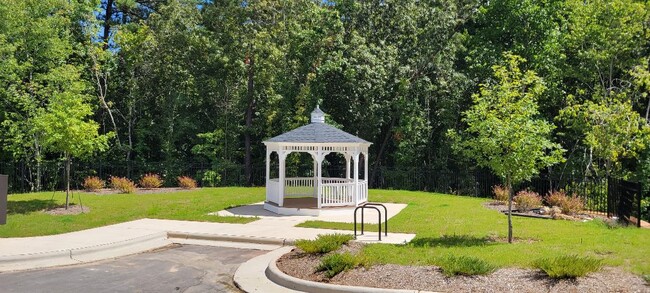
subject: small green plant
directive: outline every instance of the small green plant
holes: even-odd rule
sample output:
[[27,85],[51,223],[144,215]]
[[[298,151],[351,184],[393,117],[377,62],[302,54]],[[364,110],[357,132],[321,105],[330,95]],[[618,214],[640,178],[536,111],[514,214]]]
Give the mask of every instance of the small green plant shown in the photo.
[[361,265],[365,266],[366,262],[364,257],[358,255],[354,255],[348,252],[342,253],[341,254],[337,253],[329,255],[323,258],[320,263],[316,268],[316,272],[325,271],[325,275],[327,278],[331,278],[342,272],[356,267]]
[[602,266],[602,262],[601,260],[588,257],[581,257],[574,255],[569,255],[567,256],[560,256],[553,258],[545,258],[538,260],[534,263],[534,267],[542,270],[550,277],[556,279],[561,279],[581,277],[587,275],[588,273],[598,271]]
[[201,182],[203,187],[214,187],[218,186],[221,181],[221,177],[219,173],[215,171],[210,170],[204,172],[201,177]]
[[322,235],[318,235],[317,239],[311,240],[297,240],[294,245],[306,253],[311,254],[321,254],[326,253],[337,250],[343,245],[347,243],[354,238],[352,235],[346,234],[326,234]]
[[650,274],[645,274],[644,276],[643,274],[643,278],[648,286],[649,284],[650,286]]
[[178,182],[180,188],[187,189],[193,189],[197,187],[197,184],[195,180],[190,177],[186,176],[181,176],[177,178]]
[[142,188],[149,189],[153,189],[161,187],[163,183],[163,181],[158,174],[145,174],[140,180],[139,184]]
[[111,184],[111,188],[117,190],[121,193],[134,193],[136,189],[136,185],[130,180],[126,178],[120,177],[111,177],[110,180]]
[[493,191],[495,200],[503,203],[508,201],[510,191],[508,188],[501,185],[494,185],[492,189]]
[[89,176],[84,179],[83,186],[86,191],[90,191],[91,192],[96,191],[101,189],[105,186],[105,182],[98,177],[94,176]]
[[517,195],[513,199],[517,206],[517,209],[521,212],[527,212],[534,208],[536,208],[542,205],[542,198],[536,192],[524,190],[517,193]]
[[450,255],[448,256],[434,258],[431,262],[441,268],[443,273],[447,276],[464,275],[468,276],[475,275],[484,275],[493,272],[496,268],[495,266],[487,262],[477,258],[466,256],[456,256]]

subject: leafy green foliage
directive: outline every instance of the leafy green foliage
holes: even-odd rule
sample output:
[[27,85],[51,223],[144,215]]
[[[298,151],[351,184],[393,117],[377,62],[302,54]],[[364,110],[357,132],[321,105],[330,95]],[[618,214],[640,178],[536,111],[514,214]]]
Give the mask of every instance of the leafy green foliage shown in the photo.
[[430,262],[440,267],[445,275],[449,277],[457,275],[463,275],[467,276],[488,274],[494,271],[496,267],[487,262],[477,258],[468,256],[459,256],[450,255],[446,256],[433,258]]
[[588,257],[581,257],[574,255],[570,255],[566,256],[560,256],[553,258],[544,258],[539,260],[534,263],[535,267],[540,269],[546,273],[550,277],[556,279],[561,279],[581,277],[586,275],[589,273],[597,271],[602,267],[602,262],[601,260]]
[[316,272],[324,271],[326,277],[331,278],[342,272],[356,267],[362,265],[366,265],[365,260],[362,256],[352,254],[348,252],[343,253],[336,253],[328,255],[322,258],[320,263],[316,268]]
[[337,250],[343,245],[355,238],[351,235],[347,234],[323,234],[312,240],[308,240],[302,239],[296,241],[295,246],[299,248],[305,252],[309,254],[321,254],[326,253]]

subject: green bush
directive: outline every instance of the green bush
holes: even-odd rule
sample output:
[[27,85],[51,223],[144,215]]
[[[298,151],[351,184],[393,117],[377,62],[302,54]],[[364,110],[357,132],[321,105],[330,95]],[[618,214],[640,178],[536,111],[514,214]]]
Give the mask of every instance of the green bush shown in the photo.
[[602,266],[602,262],[601,260],[588,257],[581,257],[574,255],[570,255],[568,256],[560,256],[553,258],[545,258],[538,260],[534,263],[535,267],[542,270],[550,277],[556,279],[561,279],[581,277],[587,275],[588,273],[598,271]]
[[450,255],[443,257],[433,258],[432,263],[440,267],[446,276],[464,275],[468,276],[475,275],[484,275],[493,272],[496,268],[495,266],[487,262],[477,258],[466,256],[460,256],[458,257]]
[[517,206],[517,210],[521,212],[527,212],[534,208],[536,208],[542,205],[542,198],[536,192],[530,191],[519,191],[513,200]]
[[337,250],[343,245],[347,243],[354,238],[352,235],[346,234],[328,234],[324,235],[320,235],[314,240],[297,240],[294,245],[299,248],[305,252],[309,254],[319,254],[326,253]]
[[329,255],[323,258],[318,266],[317,265],[316,272],[325,271],[325,277],[331,278],[335,276],[341,272],[354,268],[361,265],[365,265],[366,263],[364,258],[360,256],[346,252],[341,254],[337,253]]
[[214,187],[218,186],[221,181],[221,177],[219,173],[215,171],[209,170],[207,171],[206,171],[202,174],[200,174],[201,182],[203,187]]

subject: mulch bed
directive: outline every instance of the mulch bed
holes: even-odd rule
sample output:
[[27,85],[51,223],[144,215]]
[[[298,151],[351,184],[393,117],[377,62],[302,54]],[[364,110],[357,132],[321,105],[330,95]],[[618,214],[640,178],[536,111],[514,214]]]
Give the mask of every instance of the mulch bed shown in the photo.
[[86,206],[82,206],[73,204],[70,204],[67,210],[64,206],[58,206],[54,208],[43,210],[43,214],[44,213],[51,215],[75,215],[90,212],[90,208]]
[[[409,266],[390,264],[374,265],[367,269],[362,267],[341,273],[331,279],[326,278],[323,273],[313,273],[320,260],[320,256],[307,255],[297,248],[280,258],[277,262],[278,268],[288,275],[307,280],[321,282],[344,285],[380,288],[436,291],[451,292],[650,292],[650,288],[641,277],[624,271],[620,268],[606,267],[600,271],[578,279],[558,280],[550,279],[537,270],[514,268],[504,268],[484,276],[464,276],[446,277],[437,266]],[[351,246],[341,248],[350,251],[358,251],[363,247],[357,243],[352,243]]]

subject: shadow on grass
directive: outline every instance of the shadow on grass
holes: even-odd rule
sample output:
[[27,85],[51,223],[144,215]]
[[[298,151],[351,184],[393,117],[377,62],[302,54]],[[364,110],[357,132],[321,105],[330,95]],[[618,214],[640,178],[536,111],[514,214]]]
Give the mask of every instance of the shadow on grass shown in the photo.
[[481,246],[495,243],[488,237],[478,237],[467,235],[444,235],[437,238],[430,237],[420,238],[416,238],[412,240],[409,244],[415,247],[462,247]]
[[56,206],[55,200],[49,200],[31,199],[33,200],[17,201],[7,201],[7,215],[18,214],[26,214],[51,208]]

